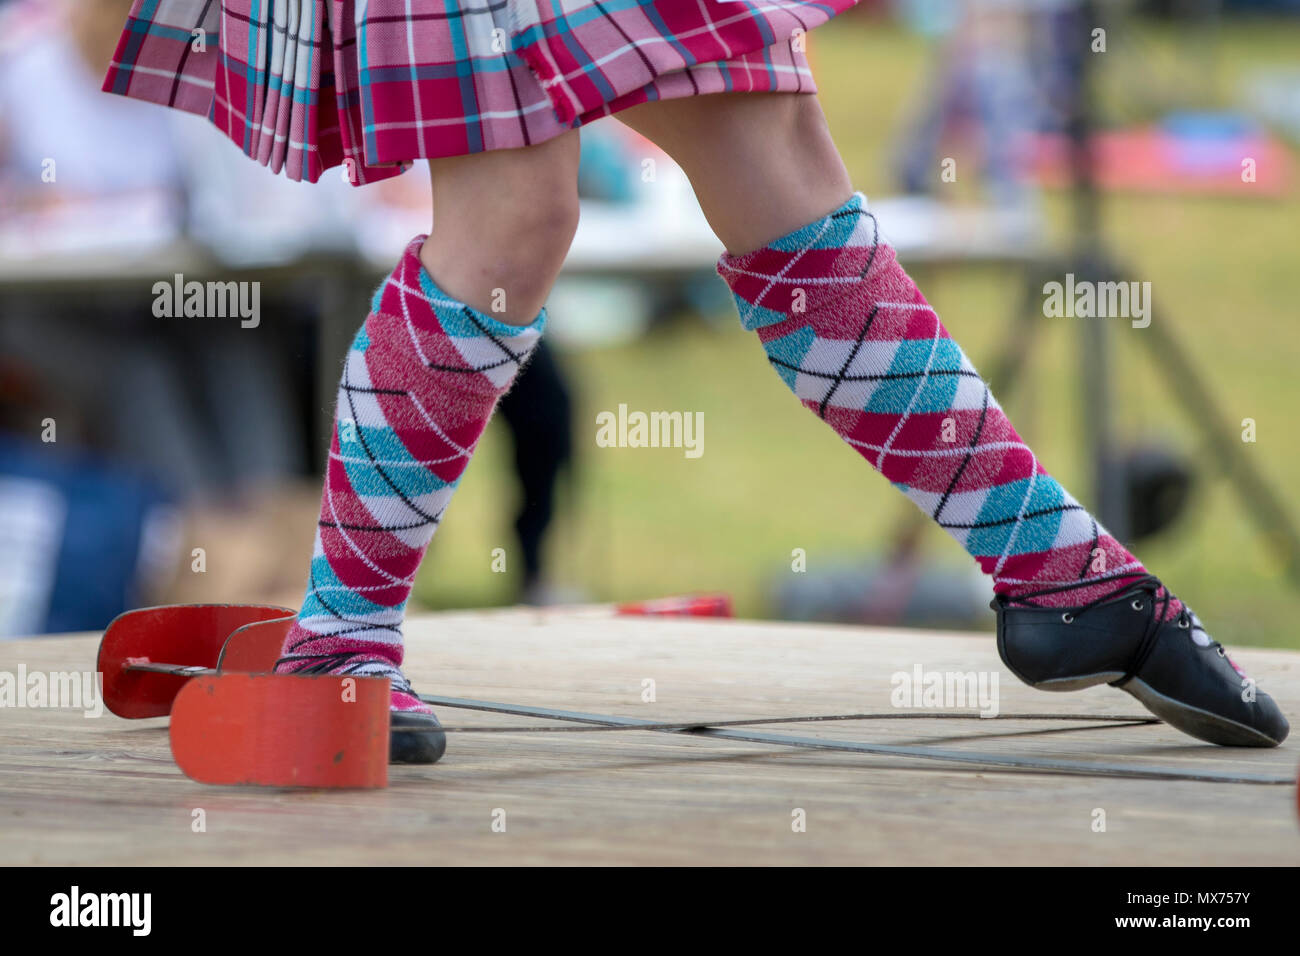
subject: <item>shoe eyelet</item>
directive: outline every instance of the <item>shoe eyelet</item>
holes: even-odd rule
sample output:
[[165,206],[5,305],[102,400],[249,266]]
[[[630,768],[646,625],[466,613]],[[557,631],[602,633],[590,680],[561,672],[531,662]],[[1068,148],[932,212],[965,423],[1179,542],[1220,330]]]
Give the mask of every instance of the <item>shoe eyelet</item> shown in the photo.
[[1136,611],[1141,611],[1144,606],[1140,599],[1136,599],[1131,602],[1131,607]]
[[1178,622],[1178,627],[1181,629],[1188,629],[1190,626],[1190,621],[1184,618],[1180,618]]
[[1225,649],[1220,645],[1216,650],[1220,657],[1226,658],[1226,653]]
[[1074,616],[1068,612],[1064,612],[1061,616],[1062,621],[1067,624],[1071,624],[1074,620]]

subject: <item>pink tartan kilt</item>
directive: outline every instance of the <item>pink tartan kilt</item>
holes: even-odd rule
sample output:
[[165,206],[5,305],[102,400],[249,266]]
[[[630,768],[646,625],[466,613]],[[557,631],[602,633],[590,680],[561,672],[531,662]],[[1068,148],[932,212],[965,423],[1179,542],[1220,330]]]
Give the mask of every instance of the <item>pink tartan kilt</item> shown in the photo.
[[136,0],[102,89],[206,116],[250,157],[293,180],[315,181],[330,167],[341,165],[356,186],[400,173],[414,160],[530,145],[644,101],[730,91],[815,91],[803,49],[803,34],[858,1],[734,0]]

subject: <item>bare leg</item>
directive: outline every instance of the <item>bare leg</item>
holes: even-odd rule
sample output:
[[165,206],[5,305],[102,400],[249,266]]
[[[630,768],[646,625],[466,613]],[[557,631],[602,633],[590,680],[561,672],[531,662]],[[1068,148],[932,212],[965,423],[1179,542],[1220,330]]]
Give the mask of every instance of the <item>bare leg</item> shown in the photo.
[[562,265],[577,226],[578,204],[576,184],[579,142],[576,130],[536,146],[439,159],[430,162],[435,225],[419,256],[425,268],[445,292],[481,311],[513,325],[527,325],[538,315]]
[[851,182],[829,132],[816,96],[789,93],[712,95],[646,103],[616,114],[620,120],[664,149],[681,165],[689,177],[711,227],[733,256],[751,251],[840,207],[853,193]]

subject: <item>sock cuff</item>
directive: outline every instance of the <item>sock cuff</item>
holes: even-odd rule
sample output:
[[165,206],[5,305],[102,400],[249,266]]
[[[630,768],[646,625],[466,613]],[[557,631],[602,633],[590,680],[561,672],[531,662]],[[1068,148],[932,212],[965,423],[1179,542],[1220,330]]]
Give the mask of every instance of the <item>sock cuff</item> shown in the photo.
[[862,218],[869,215],[867,208],[867,198],[862,192],[855,192],[844,204],[826,215],[804,225],[756,250],[736,256],[724,252],[718,262],[718,271],[745,269],[773,252],[796,254],[815,249],[837,248],[852,244]]
[[738,300],[743,327],[754,330],[788,319],[791,312],[813,311],[824,307],[863,287],[864,281],[894,260],[893,250],[881,235],[874,215],[868,211],[866,197],[857,191],[839,208],[755,251],[738,256],[723,254],[716,267]]
[[531,349],[543,334],[547,319],[545,307],[528,325],[514,325],[474,308],[448,294],[438,286],[421,262],[419,252],[427,236],[422,234],[415,237],[407,246],[400,262],[376,292],[372,304],[373,311],[401,315],[401,306],[395,310],[387,304],[401,295],[409,303],[412,298],[425,304],[445,334],[454,338],[488,337],[509,339],[515,348]]

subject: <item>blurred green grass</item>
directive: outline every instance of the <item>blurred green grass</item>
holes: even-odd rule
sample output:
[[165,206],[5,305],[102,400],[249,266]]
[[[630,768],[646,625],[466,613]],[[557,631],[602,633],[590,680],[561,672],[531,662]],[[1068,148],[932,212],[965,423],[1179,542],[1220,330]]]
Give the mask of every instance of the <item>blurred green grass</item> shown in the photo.
[[[771,583],[789,572],[792,548],[806,549],[810,576],[836,561],[879,549],[912,507],[826,427],[815,422],[772,375],[756,340],[739,329],[732,313],[714,323],[676,322],[631,345],[566,352],[561,357],[578,394],[576,418],[579,486],[562,506],[547,547],[553,579],[601,602],[715,589],[731,592],[741,616],[767,616]],[[1300,245],[1300,194],[1280,200],[1249,201],[1171,196],[1110,196],[1104,205],[1108,240],[1135,279],[1150,281],[1161,312],[1203,373],[1228,425],[1250,416],[1258,422],[1258,443],[1241,446],[1282,493],[1291,514],[1300,515],[1294,413],[1300,393],[1295,259]],[[1189,511],[1175,527],[1138,548],[1142,560],[1196,608],[1220,640],[1237,644],[1300,647],[1292,622],[1300,604],[1224,478],[1202,474]],[[855,181],[868,196],[892,192],[888,155],[927,69],[926,44],[890,25],[846,18],[818,31],[810,44],[825,111]],[[515,552],[511,527],[515,498],[505,429],[493,422],[417,580],[416,599],[429,607],[498,605],[512,600],[515,575],[490,572],[492,548]],[[1008,413],[1048,467],[1087,504],[1092,497],[1079,443],[1081,417],[1073,325],[1046,329]],[[990,369],[1023,293],[1022,278],[1008,270],[913,270],[927,296],[979,368]],[[1200,458],[1208,454],[1136,338],[1116,334],[1117,417],[1125,440],[1154,436]],[[1243,73],[1268,64],[1292,64],[1300,37],[1297,23],[1264,21],[1225,26],[1213,68],[1199,71],[1201,107],[1224,106]],[[675,449],[604,449],[595,447],[595,414],[623,403],[633,408],[703,411],[705,454],[692,461]],[[1183,39],[1168,28],[1140,26],[1148,73],[1169,65],[1175,87]],[[939,565],[964,566],[970,559],[937,527],[924,536],[925,554]],[[1102,80],[1112,110],[1137,119],[1123,85],[1133,80],[1120,61]],[[1048,196],[1047,211],[1057,249],[1066,240],[1067,206],[1062,196]]]

